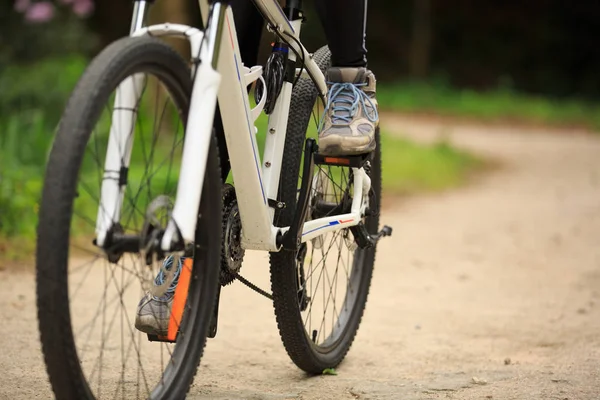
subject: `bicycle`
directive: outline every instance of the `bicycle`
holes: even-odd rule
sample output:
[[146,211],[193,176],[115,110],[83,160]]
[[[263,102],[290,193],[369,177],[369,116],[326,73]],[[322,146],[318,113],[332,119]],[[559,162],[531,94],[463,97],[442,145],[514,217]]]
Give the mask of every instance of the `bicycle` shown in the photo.
[[[53,391],[57,398],[148,397],[153,398],[183,398],[189,390],[208,337],[215,337],[221,287],[241,278],[239,274],[245,249],[270,251],[271,296],[283,344],[296,366],[312,374],[339,365],[352,344],[365,308],[378,239],[391,234],[389,226],[378,231],[381,193],[381,162],[379,136],[376,151],[365,155],[342,157],[320,156],[314,137],[328,90],[323,73],[330,61],[327,46],[310,55],[299,40],[303,17],[300,0],[290,0],[283,10],[275,0],[254,0],[276,40],[266,66],[245,67],[241,62],[232,12],[226,1],[200,2],[206,30],[178,24],[143,25],[150,1],[135,1],[130,36],[112,43],[94,59],[81,78],[64,111],[48,161],[39,216],[36,262],[38,319],[43,353]],[[167,336],[146,335],[135,330],[130,317],[141,295],[149,291],[160,297],[177,278]],[[189,41],[192,58],[190,66],[173,48],[156,37],[179,36]],[[259,157],[257,119],[262,112],[269,114],[263,156]],[[184,265],[178,274],[160,264],[167,257]],[[251,107],[248,87],[255,86],[256,107]],[[334,246],[338,246],[336,258],[327,259]],[[231,169],[234,184],[224,182]],[[339,293],[344,303],[335,306]],[[159,270],[164,280],[156,284]]]

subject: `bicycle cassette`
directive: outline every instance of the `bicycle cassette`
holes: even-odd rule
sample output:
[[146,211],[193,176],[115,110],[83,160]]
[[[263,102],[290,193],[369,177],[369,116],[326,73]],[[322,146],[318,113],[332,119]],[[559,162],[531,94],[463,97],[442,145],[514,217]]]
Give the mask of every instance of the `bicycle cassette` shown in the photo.
[[222,194],[223,204],[222,235],[223,240],[222,245],[222,252],[220,274],[220,282],[222,286],[228,285],[234,281],[238,272],[241,268],[245,251],[242,247],[241,242],[241,233],[242,227],[237,200],[234,186],[225,183]]

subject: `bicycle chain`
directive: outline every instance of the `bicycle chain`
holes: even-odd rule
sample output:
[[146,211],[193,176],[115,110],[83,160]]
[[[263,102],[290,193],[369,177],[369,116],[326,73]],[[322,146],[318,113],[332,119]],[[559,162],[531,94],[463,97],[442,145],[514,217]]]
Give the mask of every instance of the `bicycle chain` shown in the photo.
[[244,252],[241,248],[241,234],[240,230],[241,226],[235,190],[233,186],[229,184],[225,184],[222,191],[223,207],[222,231],[224,243],[221,250],[220,281],[221,286],[225,286],[230,284],[236,279],[256,292],[272,300],[273,296],[252,283],[241,276],[239,272],[243,260]]
[[244,278],[238,273],[234,274],[235,278],[248,287],[258,293],[271,300],[273,300],[273,298],[272,294],[268,293]]

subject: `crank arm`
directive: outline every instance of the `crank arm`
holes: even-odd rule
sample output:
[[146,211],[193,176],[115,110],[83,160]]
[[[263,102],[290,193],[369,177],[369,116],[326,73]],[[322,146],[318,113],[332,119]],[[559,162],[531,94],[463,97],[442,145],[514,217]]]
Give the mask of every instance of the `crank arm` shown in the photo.
[[209,327],[208,338],[213,338],[215,337],[217,333],[218,321],[218,317],[220,298],[221,290],[221,286],[220,284],[218,285],[216,301],[214,306],[213,313]]

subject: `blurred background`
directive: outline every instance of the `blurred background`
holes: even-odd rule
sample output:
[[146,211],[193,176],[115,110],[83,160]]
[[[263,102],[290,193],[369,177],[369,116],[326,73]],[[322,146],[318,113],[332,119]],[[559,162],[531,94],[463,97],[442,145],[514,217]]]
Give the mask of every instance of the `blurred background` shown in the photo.
[[[598,101],[600,90],[600,54],[597,50],[597,40],[600,35],[600,3],[541,0],[503,2],[467,0],[449,2],[440,0],[380,0],[369,2],[367,41],[370,67],[377,74],[379,103],[384,111],[419,115],[477,120],[481,122],[506,122],[550,126],[581,127],[590,130],[600,129],[600,107]],[[23,251],[18,247],[27,245],[20,238],[34,238],[37,205],[45,160],[54,130],[68,96],[91,58],[110,42],[128,33],[133,2],[120,0],[56,0],[52,1],[11,0],[0,3],[0,251],[10,258]],[[386,191],[401,193],[444,189],[461,183],[472,169],[480,168],[485,163],[442,141],[426,147],[401,137],[386,135]],[[162,0],[154,6],[149,20],[196,23],[200,20],[198,4],[190,0]],[[326,42],[311,0],[305,2],[308,19],[303,37],[308,48],[315,49]],[[270,41],[265,37],[263,51]]]
[[[600,391],[600,144],[600,1],[515,0],[369,0],[367,39],[369,66],[377,75],[382,137],[383,181],[382,222],[394,227],[394,235],[380,243],[367,310],[357,338],[338,376],[308,378],[294,368],[280,342],[271,303],[238,283],[223,291],[217,338],[208,347],[191,394],[194,398],[379,399],[598,399]],[[0,399],[51,398],[50,390],[40,350],[35,311],[34,254],[38,206],[48,152],[66,101],[90,60],[112,41],[128,34],[133,5],[131,0],[0,0],[0,293],[0,337],[10,337],[0,349],[0,365],[6,374],[0,387]],[[157,0],[149,16],[150,22],[198,23],[201,17],[195,0]],[[302,40],[311,51],[326,43],[313,1],[305,0],[306,21]],[[263,289],[269,287],[267,254],[254,254],[242,269],[242,274]],[[272,37],[264,35],[260,61],[265,59]],[[264,118],[256,124],[264,131]]]

